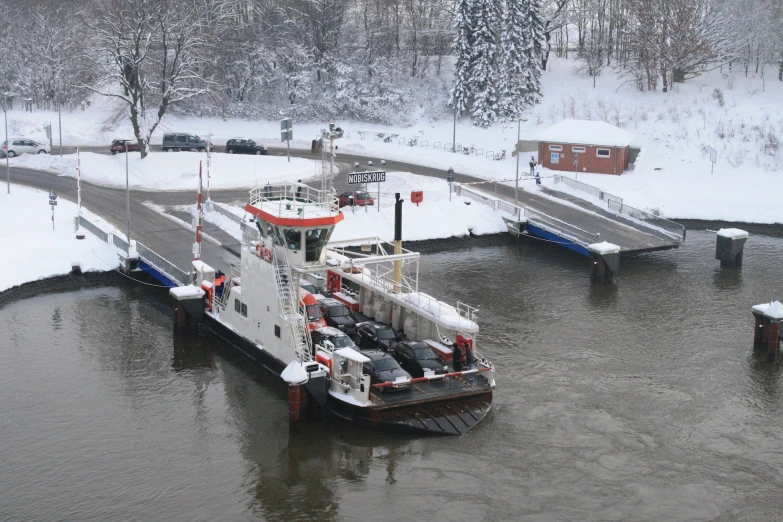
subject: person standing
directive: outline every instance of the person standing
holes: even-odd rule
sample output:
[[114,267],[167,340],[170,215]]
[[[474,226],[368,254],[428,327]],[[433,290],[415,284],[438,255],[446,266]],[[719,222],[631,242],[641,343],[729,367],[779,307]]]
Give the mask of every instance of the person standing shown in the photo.
[[453,352],[453,357],[452,359],[454,372],[461,372],[463,368],[462,361],[463,354],[462,349],[459,343],[454,343],[452,348]]
[[473,369],[473,365],[475,360],[472,347],[469,343],[465,342],[464,344],[465,362],[466,362],[465,369],[469,370]]
[[300,196],[302,190],[302,186],[301,184],[302,180],[300,178],[297,183],[296,196],[294,196],[298,199]]
[[535,175],[536,183],[537,185],[541,185],[541,179],[538,171],[536,169]]
[[537,163],[534,157],[532,155],[529,163],[530,169],[530,175],[531,177],[535,175],[535,168],[537,165]]

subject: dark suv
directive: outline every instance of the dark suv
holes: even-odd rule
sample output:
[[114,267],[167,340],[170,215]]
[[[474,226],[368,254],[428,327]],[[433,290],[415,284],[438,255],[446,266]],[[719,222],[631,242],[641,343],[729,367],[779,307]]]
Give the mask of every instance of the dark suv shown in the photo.
[[403,340],[402,336],[390,326],[376,321],[361,323],[357,325],[358,343],[362,350],[369,349],[377,349],[387,352],[393,349],[397,343]]
[[[410,380],[411,376],[408,372],[401,368],[397,361],[390,355],[384,352],[377,350],[368,350],[360,352],[371,360],[363,365],[363,372],[371,377],[371,384],[376,384],[388,382],[394,382],[400,377],[404,377],[405,380],[390,387],[395,390],[409,389],[411,385]],[[390,388],[379,388],[383,391]]]
[[267,155],[268,151],[267,148],[260,144],[256,144],[253,140],[245,138],[232,138],[226,142],[226,152],[230,154],[236,153],[262,155]]
[[125,139],[116,139],[112,141],[110,147],[110,151],[113,156],[118,153],[131,152],[140,152],[140,147],[137,140]]
[[447,373],[448,368],[445,363],[430,346],[420,341],[402,341],[395,346],[392,353],[395,359],[399,362],[403,369],[407,371],[414,377],[423,377],[425,371],[431,370],[437,375],[441,375]]
[[162,150],[166,152],[171,151],[197,151],[202,152],[206,151],[207,146],[207,142],[200,137],[195,135],[167,133],[163,135]]
[[328,325],[339,329],[347,333],[353,333],[356,329],[357,322],[353,316],[351,311],[345,304],[334,298],[319,299],[319,305],[326,321]]

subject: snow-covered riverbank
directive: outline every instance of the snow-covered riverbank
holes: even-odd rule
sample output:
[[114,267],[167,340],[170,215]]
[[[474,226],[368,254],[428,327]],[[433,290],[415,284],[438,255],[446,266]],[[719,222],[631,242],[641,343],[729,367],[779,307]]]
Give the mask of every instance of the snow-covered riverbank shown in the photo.
[[[119,266],[118,251],[88,232],[84,240],[76,240],[74,229],[74,218],[77,214],[77,205],[59,198],[55,211],[54,231],[52,225],[48,193],[17,185],[11,185],[11,193],[7,194],[4,184],[0,196],[0,220],[3,224],[0,234],[0,291],[31,281],[57,275],[69,274],[77,264],[83,272],[112,270]],[[84,215],[93,222],[101,221],[87,210],[83,210]]]

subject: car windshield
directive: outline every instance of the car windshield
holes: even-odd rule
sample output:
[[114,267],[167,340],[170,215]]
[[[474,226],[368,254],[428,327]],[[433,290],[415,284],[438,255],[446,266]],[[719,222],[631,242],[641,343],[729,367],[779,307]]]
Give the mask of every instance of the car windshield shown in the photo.
[[347,336],[337,336],[329,339],[336,348],[341,348],[350,347],[354,346],[354,342]]
[[375,361],[375,367],[377,371],[384,371],[400,369],[400,367],[396,360],[392,358],[386,358]]
[[356,193],[355,195],[355,199],[360,200],[365,200],[369,199],[369,195],[366,193]]
[[423,347],[414,349],[415,355],[416,360],[437,360],[438,358],[435,352],[431,348],[427,347]]
[[390,339],[396,339],[397,337],[394,331],[390,328],[379,328],[376,332],[378,340],[379,339],[385,340]]
[[349,311],[347,307],[343,306],[333,306],[329,308],[329,315],[332,317],[338,317],[345,316],[349,315]]
[[307,283],[300,283],[300,288],[301,288],[313,294],[317,293],[317,289],[311,284]]
[[306,308],[309,321],[317,321],[323,317],[320,308],[316,305],[308,305]]

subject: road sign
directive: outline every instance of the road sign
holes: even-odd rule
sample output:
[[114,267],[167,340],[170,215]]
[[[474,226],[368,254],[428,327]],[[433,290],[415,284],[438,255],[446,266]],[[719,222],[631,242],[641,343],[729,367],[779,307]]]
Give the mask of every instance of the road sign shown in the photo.
[[454,180],[454,172],[453,168],[449,168],[449,169],[447,172],[447,181],[448,183],[452,183]]
[[710,156],[710,160],[712,163],[716,163],[717,157],[717,150],[711,147],[709,147]]
[[348,184],[350,185],[372,183],[381,183],[386,181],[386,171],[368,171],[370,172],[348,173]]
[[53,207],[53,206],[57,206],[57,201],[55,200],[50,200],[49,204]]
[[292,128],[287,130],[281,130],[281,142],[284,142],[293,140],[293,132]]
[[293,118],[285,118],[280,121],[281,125],[281,131],[289,130],[293,128],[292,119]]
[[49,197],[50,201],[54,201],[56,200],[58,196],[57,195],[54,191],[52,191],[49,193]]

